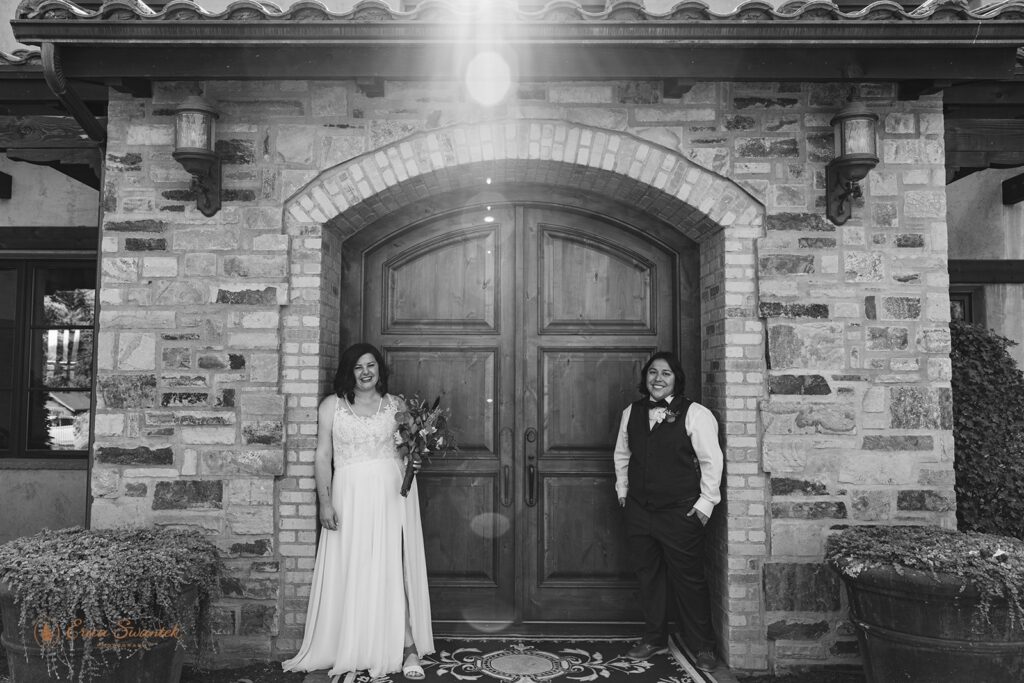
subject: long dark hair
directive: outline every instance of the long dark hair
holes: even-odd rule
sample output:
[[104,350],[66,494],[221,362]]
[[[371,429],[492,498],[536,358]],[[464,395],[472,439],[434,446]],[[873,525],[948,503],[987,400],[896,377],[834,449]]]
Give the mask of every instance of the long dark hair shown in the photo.
[[375,346],[367,343],[356,343],[346,349],[341,356],[333,385],[336,395],[340,398],[346,398],[350,403],[354,403],[354,391],[356,383],[354,369],[359,359],[366,354],[372,354],[378,366],[378,381],[375,388],[382,395],[387,394],[389,372],[381,353]]
[[665,360],[675,376],[675,385],[673,393],[675,397],[682,396],[685,389],[685,374],[680,362],[674,353],[666,351],[663,351],[653,354],[643,367],[640,374],[639,391],[645,396],[650,396],[646,384],[646,376],[653,363],[657,360]]

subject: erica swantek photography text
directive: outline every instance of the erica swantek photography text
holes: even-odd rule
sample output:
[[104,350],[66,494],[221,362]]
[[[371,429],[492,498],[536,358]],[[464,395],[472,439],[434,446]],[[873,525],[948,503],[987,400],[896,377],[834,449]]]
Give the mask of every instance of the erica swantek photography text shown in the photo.
[[58,641],[80,641],[91,640],[96,648],[111,650],[148,649],[153,646],[155,641],[173,638],[180,640],[183,635],[180,625],[164,626],[139,626],[131,618],[124,618],[107,627],[87,625],[82,619],[76,619],[65,625],[56,624],[45,620],[37,621],[33,630],[36,642],[42,648],[55,646]]

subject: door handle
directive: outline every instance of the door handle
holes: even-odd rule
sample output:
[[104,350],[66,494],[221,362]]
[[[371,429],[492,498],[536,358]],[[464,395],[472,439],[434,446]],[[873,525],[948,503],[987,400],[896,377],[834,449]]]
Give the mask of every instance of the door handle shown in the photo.
[[536,505],[536,467],[532,464],[527,466],[527,492],[526,505],[532,507]]
[[508,462],[512,452],[512,428],[505,428],[501,430],[499,437],[499,459],[502,464],[501,487],[500,497],[502,506],[509,507],[513,504],[513,499],[511,475],[511,466]]
[[537,468],[535,464],[537,457],[537,431],[533,428],[528,428],[524,434],[524,450],[526,454],[527,465],[526,470],[526,505],[532,507],[536,505],[537,499]]

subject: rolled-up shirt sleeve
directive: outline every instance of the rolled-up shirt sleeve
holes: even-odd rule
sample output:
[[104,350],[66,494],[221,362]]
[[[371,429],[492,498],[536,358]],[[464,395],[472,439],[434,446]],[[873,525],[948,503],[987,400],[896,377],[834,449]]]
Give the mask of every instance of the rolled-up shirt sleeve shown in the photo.
[[625,498],[628,491],[628,469],[631,452],[629,448],[627,427],[631,413],[632,405],[626,407],[622,414],[614,452],[614,464],[616,479],[615,487],[618,499]]
[[706,515],[710,517],[714,508],[721,500],[720,490],[724,457],[718,440],[718,422],[709,409],[697,403],[692,403],[687,413],[685,420],[685,427],[695,451],[700,465],[700,495],[694,507]]

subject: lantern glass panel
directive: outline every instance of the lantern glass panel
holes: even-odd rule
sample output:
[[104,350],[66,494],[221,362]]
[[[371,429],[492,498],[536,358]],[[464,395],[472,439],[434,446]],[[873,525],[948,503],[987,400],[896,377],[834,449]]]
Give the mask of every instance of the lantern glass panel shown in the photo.
[[176,119],[176,139],[175,148],[180,149],[199,149],[212,151],[214,117],[206,112],[192,110],[178,111]]
[[873,119],[857,117],[842,121],[841,126],[845,140],[846,148],[839,151],[842,155],[855,154],[865,154],[875,156],[876,151]]

